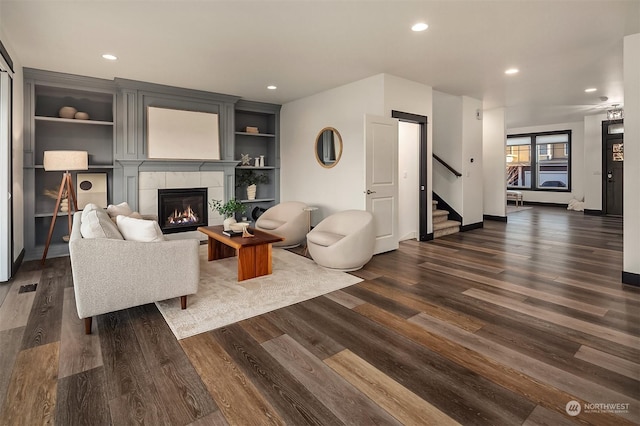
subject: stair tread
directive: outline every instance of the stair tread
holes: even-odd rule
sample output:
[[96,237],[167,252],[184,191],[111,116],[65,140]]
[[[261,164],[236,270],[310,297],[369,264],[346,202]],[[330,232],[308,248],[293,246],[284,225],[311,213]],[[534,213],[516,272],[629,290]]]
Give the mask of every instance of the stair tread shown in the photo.
[[435,216],[442,216],[449,215],[449,211],[445,210],[436,209],[435,211],[434,209],[432,215]]
[[460,226],[462,222],[450,220],[445,220],[447,221],[437,222],[439,223],[434,223],[433,226],[434,231],[452,227]]

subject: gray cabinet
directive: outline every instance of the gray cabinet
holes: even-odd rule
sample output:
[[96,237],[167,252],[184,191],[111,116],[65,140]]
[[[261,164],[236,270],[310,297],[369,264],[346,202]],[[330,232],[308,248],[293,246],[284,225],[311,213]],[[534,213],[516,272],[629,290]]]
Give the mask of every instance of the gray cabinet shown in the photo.
[[[251,217],[252,211],[257,208],[265,209],[279,202],[280,159],[279,142],[279,129],[280,105],[240,100],[235,104],[235,141],[234,145],[235,159],[240,163],[236,168],[236,182],[238,182],[241,175],[250,172],[267,175],[269,183],[258,183],[256,197],[253,201],[248,199],[245,186],[236,186],[236,198],[247,205],[247,216]],[[251,166],[242,166],[240,162],[242,154],[249,155],[251,159]],[[255,158],[264,157],[264,166],[255,166]]]
[[[43,165],[44,152],[48,150],[78,150],[87,151],[89,155],[89,170],[78,173],[100,173],[107,176],[107,202],[111,202],[114,162],[114,92],[109,81],[29,69],[25,69],[25,144],[24,148],[25,206],[25,259],[32,259],[41,256],[54,213],[55,198],[46,194],[57,193],[63,172],[45,171]],[[68,253],[68,248],[62,237],[68,234],[67,218],[58,217],[56,223],[49,252],[49,257]],[[89,115],[88,119],[59,118],[59,109],[65,106],[70,106]],[[77,186],[77,172],[72,172],[74,182]],[[66,216],[65,212],[58,212],[56,216]]]

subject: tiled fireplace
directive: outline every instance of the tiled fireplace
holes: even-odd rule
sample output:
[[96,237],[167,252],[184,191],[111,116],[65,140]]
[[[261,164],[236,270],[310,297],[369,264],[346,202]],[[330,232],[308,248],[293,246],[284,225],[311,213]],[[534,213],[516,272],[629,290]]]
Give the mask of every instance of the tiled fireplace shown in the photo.
[[179,188],[175,189],[158,189],[158,221],[161,229],[165,234],[192,231],[196,230],[200,226],[207,226],[208,222],[207,193],[207,188]]
[[[220,171],[182,172],[139,172],[138,204],[140,213],[157,215],[161,228],[171,214],[188,217],[191,213],[188,211],[189,203],[183,207],[182,204],[170,207],[163,212],[159,207],[160,197],[160,190],[168,190],[168,194],[181,192],[185,189],[199,189],[204,200],[202,208],[204,213],[195,212],[197,217],[203,216],[202,224],[185,225],[184,228],[169,225],[168,230],[162,229],[166,233],[181,232],[177,235],[187,235],[185,228],[191,228],[195,230],[197,226],[222,224],[223,218],[216,212],[211,209],[207,202],[213,199],[224,199],[224,173]],[[191,205],[191,210],[198,210],[198,207]],[[188,230],[197,236],[199,232]],[[184,211],[175,212],[176,209]]]

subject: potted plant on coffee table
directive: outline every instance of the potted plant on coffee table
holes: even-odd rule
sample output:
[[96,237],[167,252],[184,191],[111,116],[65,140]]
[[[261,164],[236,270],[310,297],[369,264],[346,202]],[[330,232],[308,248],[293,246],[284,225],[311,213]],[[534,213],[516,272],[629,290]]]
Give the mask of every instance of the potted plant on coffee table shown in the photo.
[[267,174],[261,173],[257,173],[252,170],[242,170],[237,173],[237,179],[236,186],[240,188],[241,187],[247,187],[247,199],[254,200],[256,195],[257,189],[257,184],[262,183],[269,183],[269,178]]
[[237,213],[245,213],[247,207],[239,201],[235,199],[231,199],[226,202],[222,202],[221,200],[216,200],[214,199],[209,202],[210,207],[218,212],[221,216],[225,217],[223,222],[223,226],[224,230],[230,230],[230,225],[237,222],[234,216]]

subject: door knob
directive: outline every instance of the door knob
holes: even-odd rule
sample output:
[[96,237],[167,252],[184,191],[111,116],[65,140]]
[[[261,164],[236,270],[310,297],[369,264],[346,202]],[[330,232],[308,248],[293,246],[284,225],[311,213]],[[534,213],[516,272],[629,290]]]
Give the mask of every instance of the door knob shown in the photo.
[[377,192],[375,191],[367,190],[363,192],[368,195],[375,193]]

